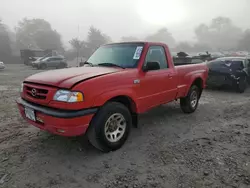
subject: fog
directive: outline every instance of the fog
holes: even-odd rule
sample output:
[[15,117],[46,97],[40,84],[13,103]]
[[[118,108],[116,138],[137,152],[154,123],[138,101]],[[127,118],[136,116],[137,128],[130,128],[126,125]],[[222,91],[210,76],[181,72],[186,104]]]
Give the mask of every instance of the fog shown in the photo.
[[191,53],[195,53],[207,51],[213,52],[238,51],[245,51],[250,52],[250,18],[249,13],[250,1],[246,0],[227,0],[153,0],[129,0],[125,1],[119,0],[45,0],[41,1],[35,0],[1,0],[0,7],[0,60],[7,62],[18,62],[20,58],[20,50],[24,49],[28,49],[32,50],[36,49],[43,50],[52,49],[65,56],[67,60],[72,60],[77,57],[89,57],[99,46],[110,42],[138,40],[144,40],[152,42],[162,42],[168,44],[172,52],[181,51],[185,51]]
[[229,17],[238,27],[245,28],[250,28],[250,17],[249,15],[250,1],[246,0],[174,0],[156,0],[152,1],[148,0],[86,0],[45,0],[41,1],[35,0],[1,0],[0,13],[0,17],[6,25],[13,29],[21,19],[25,17],[30,18],[41,18],[47,21],[61,34],[63,42],[67,45],[70,39],[79,35],[80,38],[85,38],[89,28],[92,24],[108,35],[114,40],[118,40],[123,36],[131,35],[141,37],[153,32],[163,26],[168,28],[174,37],[176,41],[180,41],[185,40],[190,41],[194,40],[194,28],[201,23],[207,23],[213,18],[219,16]]

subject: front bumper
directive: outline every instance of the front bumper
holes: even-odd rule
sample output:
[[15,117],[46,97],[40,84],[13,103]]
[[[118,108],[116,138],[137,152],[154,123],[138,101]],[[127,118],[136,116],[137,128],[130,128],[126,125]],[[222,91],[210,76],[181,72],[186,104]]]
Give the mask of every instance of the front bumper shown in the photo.
[[[65,136],[77,136],[85,134],[92,118],[96,112],[97,112],[98,108],[94,108],[81,110],[63,110],[55,109],[35,104],[26,101],[21,98],[18,98],[17,101],[16,100],[21,116],[31,124],[43,130],[45,130],[54,134]],[[27,118],[25,112],[25,108],[33,109],[35,113],[36,121],[31,120]]]
[[0,65],[0,69],[5,69],[5,66],[4,65]]

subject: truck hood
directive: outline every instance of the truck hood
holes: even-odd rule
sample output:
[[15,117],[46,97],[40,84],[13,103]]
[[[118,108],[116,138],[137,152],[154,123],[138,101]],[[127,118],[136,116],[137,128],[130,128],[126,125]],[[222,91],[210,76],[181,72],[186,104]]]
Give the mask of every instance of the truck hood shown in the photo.
[[68,89],[72,87],[75,84],[82,81],[101,76],[109,74],[116,72],[122,71],[123,70],[118,68],[104,67],[77,67],[75,68],[69,68],[57,70],[52,70],[39,73],[33,75],[27,78],[26,78],[24,82],[28,82],[41,84],[53,86],[62,88],[66,88]]

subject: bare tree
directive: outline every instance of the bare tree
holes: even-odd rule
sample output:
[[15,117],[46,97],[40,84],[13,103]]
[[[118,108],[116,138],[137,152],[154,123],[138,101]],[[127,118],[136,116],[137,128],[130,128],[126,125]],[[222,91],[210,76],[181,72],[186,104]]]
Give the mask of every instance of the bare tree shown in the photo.
[[145,40],[152,42],[162,42],[167,44],[171,47],[175,46],[175,42],[176,43],[174,38],[171,33],[166,29],[168,28],[162,28],[160,29],[155,33],[146,37]]
[[50,24],[50,23],[43,19],[27,19],[25,18],[19,22],[17,27],[16,28],[16,32],[17,44],[20,49],[25,48],[33,48],[48,49],[63,50],[63,46],[61,41],[61,37],[59,33],[55,30],[53,30]]
[[89,53],[91,54],[98,48],[102,45],[107,43],[111,42],[111,38],[105,34],[104,34],[98,29],[92,26],[91,26],[88,33],[87,40],[87,46],[90,51]]
[[250,29],[246,30],[239,41],[238,46],[239,49],[242,50],[250,51]]
[[187,42],[182,42],[178,43],[175,49],[176,51],[180,52],[181,51],[188,52],[192,52],[193,50],[193,46],[192,46]]
[[233,23],[229,18],[223,17],[218,17],[213,19],[209,25],[203,24],[199,25],[196,29],[195,27],[195,33],[199,43],[205,44],[218,50],[223,49],[225,50],[235,48],[242,34],[242,30],[233,24]]
[[78,58],[79,58],[79,54],[80,50],[86,46],[86,42],[84,41],[82,41],[77,38],[74,38],[69,41],[69,42],[74,50],[76,51],[77,55],[77,63],[79,63]]
[[12,55],[11,44],[11,42],[9,36],[8,30],[6,25],[0,20],[0,61],[3,61],[8,62],[10,59]]

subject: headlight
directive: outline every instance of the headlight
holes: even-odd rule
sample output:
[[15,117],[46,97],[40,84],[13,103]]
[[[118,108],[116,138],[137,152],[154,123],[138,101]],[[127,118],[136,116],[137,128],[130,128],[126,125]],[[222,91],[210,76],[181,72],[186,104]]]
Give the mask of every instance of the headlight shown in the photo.
[[24,84],[22,82],[20,89],[21,94],[23,91]]
[[83,101],[83,94],[80,92],[71,91],[65,90],[58,90],[55,94],[53,98],[53,100],[58,101],[67,102],[71,103],[72,102],[79,102]]

